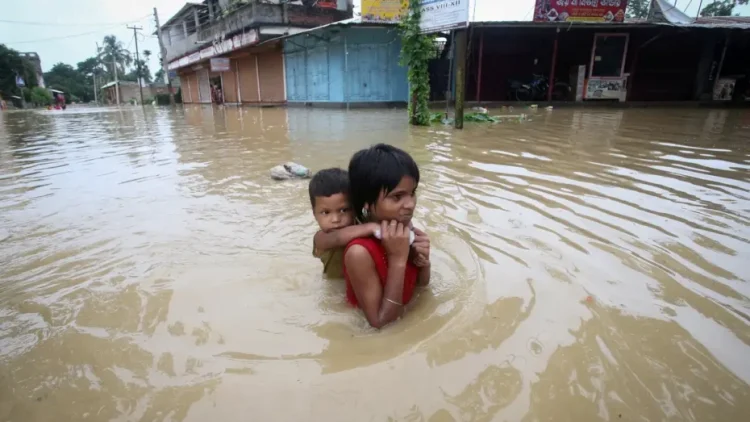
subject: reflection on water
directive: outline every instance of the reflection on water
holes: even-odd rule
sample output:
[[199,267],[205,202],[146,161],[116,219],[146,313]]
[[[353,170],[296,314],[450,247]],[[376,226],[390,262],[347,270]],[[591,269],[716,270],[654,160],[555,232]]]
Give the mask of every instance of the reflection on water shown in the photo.
[[[525,124],[470,125],[461,133],[445,127],[409,128],[401,111],[356,111],[188,107],[177,109],[70,109],[65,112],[0,112],[0,420],[248,420],[416,420],[651,420],[738,421],[750,413],[750,289],[750,112],[719,110],[540,111]],[[309,255],[314,226],[304,183],[270,181],[267,169],[290,159],[314,168],[345,165],[353,151],[383,140],[412,152],[424,172],[417,217],[433,238],[434,285],[424,291],[402,321],[378,333],[366,328],[364,318],[344,305],[343,284],[322,280],[319,263]]]

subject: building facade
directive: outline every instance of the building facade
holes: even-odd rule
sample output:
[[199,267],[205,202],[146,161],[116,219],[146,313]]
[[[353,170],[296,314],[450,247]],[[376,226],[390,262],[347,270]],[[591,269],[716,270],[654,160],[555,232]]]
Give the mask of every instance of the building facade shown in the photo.
[[37,78],[38,86],[43,88],[46,87],[45,85],[41,63],[41,61],[37,53],[33,52],[24,52],[19,54],[33,64]]
[[395,25],[374,25],[362,24],[356,18],[284,38],[284,48],[287,101],[291,104],[334,105],[404,103],[408,101],[407,69],[399,64],[401,42]]
[[[119,90],[119,98],[121,104],[134,103],[132,102],[140,103],[140,91],[138,82],[128,81],[122,81],[114,82],[114,81],[101,86],[102,101],[107,104],[117,104],[117,90]],[[168,94],[169,92],[167,85],[163,83],[152,83],[143,87],[143,93],[144,101],[152,100],[157,94]]]
[[352,9],[351,0],[291,0],[206,0],[201,3],[188,3],[161,27],[161,38],[166,50],[167,68],[179,75],[184,103],[210,103],[217,100],[216,92],[220,93],[220,101],[228,103],[284,103],[286,97],[284,71],[284,60],[282,44],[272,40],[351,17]]

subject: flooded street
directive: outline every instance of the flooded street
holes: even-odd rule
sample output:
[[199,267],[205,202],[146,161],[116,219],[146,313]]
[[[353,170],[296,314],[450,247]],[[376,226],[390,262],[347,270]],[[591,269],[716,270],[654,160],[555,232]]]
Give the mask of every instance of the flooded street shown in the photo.
[[[461,132],[441,126],[410,128],[404,111],[360,111],[192,107],[178,108],[69,109],[65,112],[0,112],[0,421],[386,421],[732,421],[745,421],[750,409],[750,111],[678,109],[536,111],[531,122],[490,125],[471,123]],[[315,169],[346,165],[353,151],[384,141],[411,152],[423,172],[416,220],[432,237],[433,281],[400,321],[379,332],[369,329],[363,316],[346,305],[343,282],[325,280],[311,252],[314,224],[305,182],[273,182],[267,170],[290,159]]]

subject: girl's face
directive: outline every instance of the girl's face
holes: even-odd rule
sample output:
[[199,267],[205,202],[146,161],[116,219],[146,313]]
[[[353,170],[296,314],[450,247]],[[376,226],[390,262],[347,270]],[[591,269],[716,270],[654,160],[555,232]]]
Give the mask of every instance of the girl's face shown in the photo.
[[378,222],[384,220],[396,220],[404,224],[410,224],[416,204],[416,194],[417,184],[413,178],[409,176],[404,176],[396,187],[388,193],[381,192],[377,201],[372,207],[369,203],[365,207],[371,215],[371,220]]

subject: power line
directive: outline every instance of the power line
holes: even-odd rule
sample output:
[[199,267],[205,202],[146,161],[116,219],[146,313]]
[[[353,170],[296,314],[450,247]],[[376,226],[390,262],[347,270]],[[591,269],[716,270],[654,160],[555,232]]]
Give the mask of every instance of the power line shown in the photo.
[[[88,35],[99,33],[103,31],[103,29],[99,29],[101,30],[92,31],[84,33],[75,34],[67,36],[61,36],[49,38],[40,39],[23,41],[13,42],[4,42],[7,44],[23,44],[32,43],[61,40],[71,38]],[[108,27],[106,28],[110,28],[115,26],[119,26],[120,24]]]
[[17,24],[27,25],[50,26],[89,26],[93,27],[98,26],[105,26],[124,25],[142,20],[146,17],[149,17],[149,15],[131,20],[119,22],[101,23],[66,23],[50,22],[28,21],[24,21],[6,20],[0,19],[0,23]]
[[[6,44],[24,44],[33,43],[62,40],[72,38],[99,33],[112,28],[118,26],[122,25],[122,23],[116,23],[100,29],[83,33],[69,35],[67,36],[59,36],[48,38],[39,39],[33,40],[17,41],[3,42]],[[133,21],[129,22],[138,22],[151,15],[147,15],[139,20]]]

